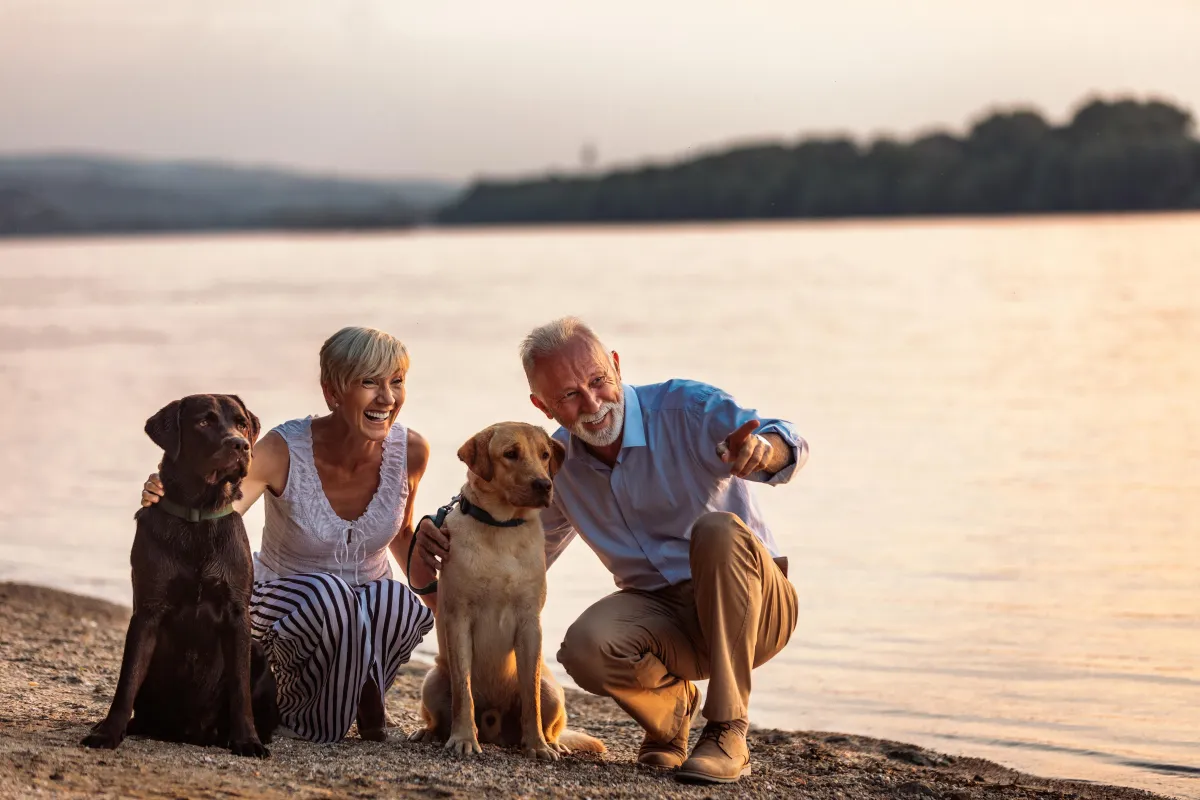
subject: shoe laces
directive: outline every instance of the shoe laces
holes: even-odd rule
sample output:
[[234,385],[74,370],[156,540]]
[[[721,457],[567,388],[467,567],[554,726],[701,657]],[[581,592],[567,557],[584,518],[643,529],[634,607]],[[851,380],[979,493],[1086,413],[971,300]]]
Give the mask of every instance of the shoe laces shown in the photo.
[[718,722],[708,721],[700,735],[699,741],[710,740],[724,751],[722,740],[725,735],[731,732],[740,733],[740,726],[737,721]]

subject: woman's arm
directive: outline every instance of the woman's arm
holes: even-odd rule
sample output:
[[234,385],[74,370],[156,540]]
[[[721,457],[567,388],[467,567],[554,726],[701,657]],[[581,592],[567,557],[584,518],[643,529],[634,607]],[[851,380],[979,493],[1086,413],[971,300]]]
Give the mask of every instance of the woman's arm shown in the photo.
[[[257,501],[268,487],[276,495],[281,494],[286,487],[290,461],[287,443],[274,431],[268,433],[254,445],[250,467],[241,485],[242,497],[233,504],[234,510],[243,515]],[[157,502],[163,494],[163,487],[157,473],[152,473],[144,485],[141,502],[142,507],[147,507]]]
[[[408,550],[414,534],[413,527],[415,500],[419,483],[427,467],[430,453],[429,445],[421,435],[410,429],[407,440],[407,470],[409,485],[408,497],[400,529],[389,545],[392,554],[413,586],[423,586],[432,583],[437,576],[420,557],[414,557],[411,567],[411,575],[408,571]],[[426,605],[436,613],[436,593],[421,597]]]
[[286,485],[290,463],[290,458],[287,444],[279,434],[270,431],[254,445],[253,455],[249,469],[241,485],[242,497],[233,504],[234,510],[243,515],[262,495],[268,488],[277,496],[283,493]]

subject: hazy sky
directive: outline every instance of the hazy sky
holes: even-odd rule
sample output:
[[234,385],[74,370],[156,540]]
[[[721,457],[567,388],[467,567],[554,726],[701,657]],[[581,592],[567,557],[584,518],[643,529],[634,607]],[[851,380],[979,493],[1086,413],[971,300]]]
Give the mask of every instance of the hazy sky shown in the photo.
[[1200,111],[1200,0],[729,0],[601,0],[482,0],[478,2],[383,0],[0,0],[0,151],[84,149],[159,157],[210,157],[367,175],[465,177],[575,166],[584,142],[596,144],[602,166],[670,156],[739,139],[792,138],[809,132],[910,133],[936,124],[959,129],[986,107],[1029,101],[1058,120],[1089,92],[1156,94]]

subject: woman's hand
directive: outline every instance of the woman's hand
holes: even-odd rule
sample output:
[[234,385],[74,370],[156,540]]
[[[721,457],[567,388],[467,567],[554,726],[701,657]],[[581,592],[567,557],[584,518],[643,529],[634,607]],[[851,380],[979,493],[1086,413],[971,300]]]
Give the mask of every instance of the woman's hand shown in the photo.
[[141,498],[141,507],[148,507],[157,502],[164,494],[164,489],[157,473],[151,473],[145,482]]
[[418,538],[417,548],[423,563],[436,575],[440,570],[449,556],[450,541],[448,529],[444,528],[439,529],[430,519],[423,519],[420,524],[415,534]]

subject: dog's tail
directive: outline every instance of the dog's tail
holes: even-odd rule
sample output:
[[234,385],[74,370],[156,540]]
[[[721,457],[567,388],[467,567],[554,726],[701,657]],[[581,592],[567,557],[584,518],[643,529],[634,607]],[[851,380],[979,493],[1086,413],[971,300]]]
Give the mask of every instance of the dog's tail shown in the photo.
[[559,736],[558,742],[573,752],[580,753],[603,753],[607,752],[605,745],[598,739],[580,731],[567,728],[563,730]]

